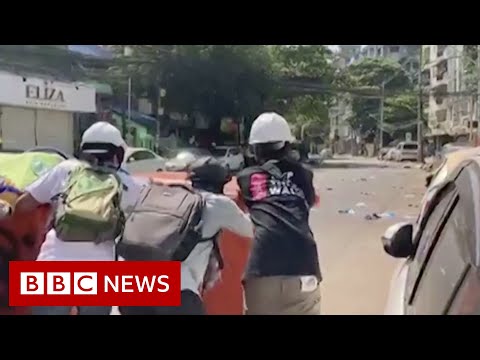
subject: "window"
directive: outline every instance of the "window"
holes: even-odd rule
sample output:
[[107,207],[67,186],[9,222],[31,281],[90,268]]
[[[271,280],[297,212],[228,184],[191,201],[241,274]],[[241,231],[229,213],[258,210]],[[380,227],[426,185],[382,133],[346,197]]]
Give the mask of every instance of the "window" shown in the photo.
[[[435,204],[433,210],[428,210],[422,209],[421,217],[427,217],[418,220],[422,222],[419,226],[423,229],[421,235],[416,246],[416,252],[409,266],[407,278],[407,286],[406,291],[409,301],[415,288],[417,280],[421,272],[422,266],[427,259],[428,253],[434,242],[436,232],[440,224],[441,219],[446,213],[450,203],[456,192],[455,188],[452,184],[440,194],[430,200],[424,199],[424,201],[429,201]],[[433,205],[426,205],[427,207]]]
[[399,53],[400,51],[400,46],[391,46],[389,50],[390,50],[390,53]]
[[233,148],[231,150],[230,148],[230,153],[232,156],[236,156],[240,154],[240,153],[239,149]]
[[[450,302],[458,287],[461,283],[469,266],[466,260],[462,257],[462,253],[457,240],[458,235],[457,230],[459,221],[462,217],[462,202],[458,201],[445,224],[436,243],[427,257],[426,262],[418,283],[418,287],[414,295],[412,306],[413,314],[420,315],[442,315],[450,306]],[[472,232],[471,236],[475,236]]]
[[153,159],[156,157],[155,154],[152,153],[147,151],[138,151],[134,153],[128,158],[128,163],[136,161],[151,159]]
[[404,150],[416,150],[418,149],[418,145],[416,144],[404,144],[403,147]]
[[212,149],[212,154],[216,157],[222,157],[226,156],[227,152],[227,149],[223,148],[217,148],[213,150]]

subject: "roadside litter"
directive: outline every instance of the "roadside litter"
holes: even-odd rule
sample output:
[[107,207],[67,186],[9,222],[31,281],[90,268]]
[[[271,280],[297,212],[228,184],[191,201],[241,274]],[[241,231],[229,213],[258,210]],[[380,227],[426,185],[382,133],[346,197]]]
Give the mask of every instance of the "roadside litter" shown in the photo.
[[386,219],[390,219],[396,217],[396,214],[392,212],[385,212],[379,214],[375,213],[366,215],[365,218],[367,220],[371,220]]
[[345,210],[339,210],[338,213],[341,214],[345,214],[354,215],[355,213],[356,212],[352,209],[347,209]]
[[327,191],[332,191],[334,189],[332,188],[326,188]]
[[364,202],[360,202],[356,204],[356,207],[367,207],[367,206]]
[[415,197],[415,195],[413,194],[406,194],[404,197],[408,199],[416,198]]

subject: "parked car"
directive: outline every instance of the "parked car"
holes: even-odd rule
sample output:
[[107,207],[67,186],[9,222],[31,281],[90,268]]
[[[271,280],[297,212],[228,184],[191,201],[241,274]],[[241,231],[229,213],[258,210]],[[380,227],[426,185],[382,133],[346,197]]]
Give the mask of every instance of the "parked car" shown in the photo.
[[401,223],[391,226],[385,233],[382,239],[385,251],[393,257],[403,259],[392,279],[385,315],[441,315],[452,314],[465,315],[480,314],[480,232],[477,230],[480,226],[480,154],[465,152],[462,156],[458,156],[447,161],[432,180],[422,201],[420,214],[415,224]]
[[396,151],[396,147],[395,147],[388,149],[387,153],[383,156],[383,160],[391,161],[394,160],[394,156]]
[[379,160],[392,160],[391,158],[389,159],[386,158],[387,153],[392,150],[397,146],[399,142],[398,140],[395,140],[391,142],[386,146],[382,147],[378,152],[377,156]]
[[395,148],[391,154],[392,158],[392,160],[399,161],[399,162],[408,160],[411,161],[416,161],[418,156],[418,143],[414,142],[400,142]]
[[217,159],[228,169],[234,171],[239,171],[245,167],[245,160],[244,156],[239,148],[234,146],[217,146],[212,152],[213,156]]
[[145,173],[159,171],[163,171],[165,167],[166,159],[158,155],[154,152],[148,149],[144,148],[134,148],[132,147],[127,149],[124,159],[124,169],[133,174],[138,173]]
[[193,161],[198,158],[205,156],[212,156],[211,152],[207,149],[199,148],[191,147],[193,148],[181,148],[177,149],[173,157],[166,162],[165,167],[165,171],[174,171],[176,172],[181,171],[185,171],[188,165]]

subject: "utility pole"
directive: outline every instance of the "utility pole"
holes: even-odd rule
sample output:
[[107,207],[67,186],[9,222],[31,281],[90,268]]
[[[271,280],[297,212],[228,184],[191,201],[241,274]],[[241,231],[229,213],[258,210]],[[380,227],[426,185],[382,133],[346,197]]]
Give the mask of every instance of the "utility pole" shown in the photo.
[[419,50],[418,85],[418,97],[417,120],[417,133],[418,151],[417,158],[419,163],[424,163],[424,149],[423,126],[423,86],[422,81],[423,59],[423,46],[419,44]]
[[385,81],[383,81],[381,85],[381,90],[380,109],[380,121],[379,128],[380,126],[379,133],[379,152],[383,147],[383,137],[384,117],[384,112],[385,92]]

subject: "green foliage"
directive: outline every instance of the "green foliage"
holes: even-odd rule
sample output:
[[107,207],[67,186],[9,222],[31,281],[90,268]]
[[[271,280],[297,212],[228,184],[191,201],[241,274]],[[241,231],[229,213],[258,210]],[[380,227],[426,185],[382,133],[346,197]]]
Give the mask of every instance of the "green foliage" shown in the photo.
[[[270,47],[273,59],[273,70],[276,76],[280,78],[307,79],[313,79],[319,85],[326,85],[331,86],[335,84],[338,77],[332,64],[333,60],[333,54],[325,45],[276,45]],[[312,95],[296,96],[288,102],[285,111],[285,115],[288,121],[294,125],[297,130],[306,124],[313,128],[325,128],[326,132],[329,123],[328,118],[328,105],[332,97],[331,94],[323,93]]]
[[[416,106],[417,100],[413,93],[404,94],[413,87],[412,83],[409,77],[398,63],[388,59],[380,58],[365,58],[364,60],[356,64],[351,65],[348,69],[351,85],[358,87],[362,87],[377,89],[377,94],[381,94],[381,88],[383,83],[385,89],[384,116],[384,122],[387,124],[401,124],[407,121],[414,119],[416,115]],[[354,97],[352,103],[352,110],[353,114],[349,120],[350,125],[355,129],[363,133],[376,129],[378,124],[379,118],[380,98],[372,98]]]
[[[167,89],[167,95],[164,101],[164,106],[169,110],[190,114],[197,110],[212,119],[218,121],[224,116],[237,116],[247,113],[255,113],[262,108],[263,100],[271,86],[270,78],[271,66],[270,55],[266,47],[258,45],[134,45],[130,46],[133,54],[127,58],[119,56],[116,66],[108,70],[112,77],[118,79],[116,88],[124,92],[126,88],[126,79],[132,78],[133,90],[136,96],[148,96],[152,101],[157,97],[158,89],[162,87]],[[116,51],[120,56],[123,52],[123,46],[119,45]]]

